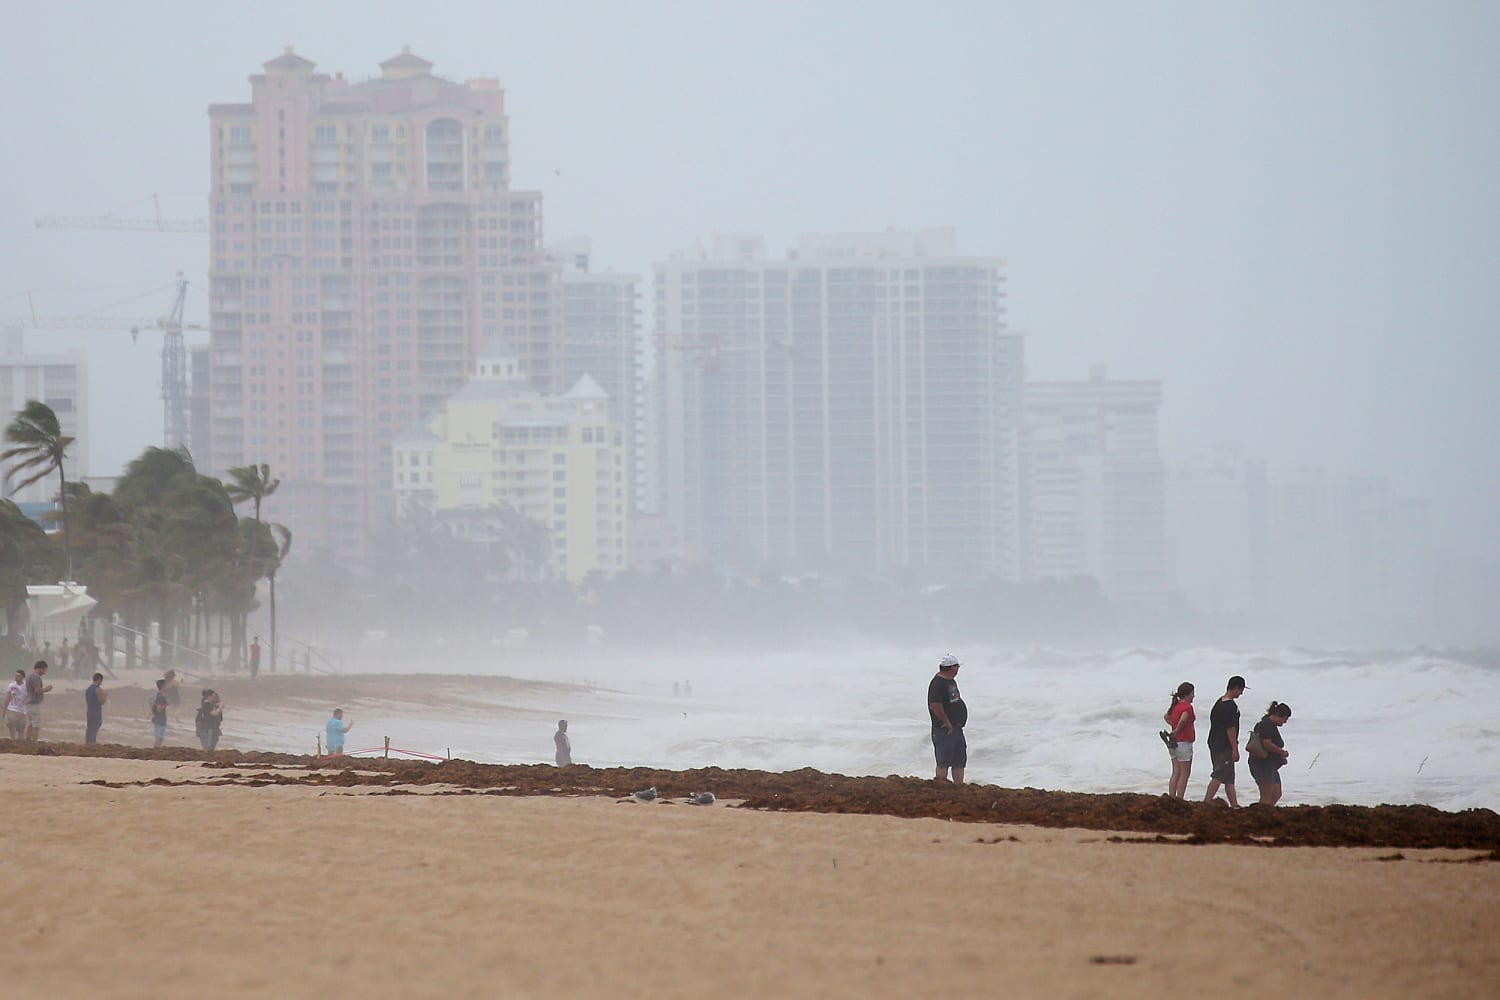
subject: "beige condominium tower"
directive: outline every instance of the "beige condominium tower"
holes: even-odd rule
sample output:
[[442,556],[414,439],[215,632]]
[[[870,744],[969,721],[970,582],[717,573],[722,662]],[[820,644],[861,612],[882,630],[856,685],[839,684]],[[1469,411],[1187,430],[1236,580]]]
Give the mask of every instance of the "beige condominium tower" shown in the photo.
[[521,375],[537,389],[554,390],[559,379],[559,269],[544,256],[541,194],[509,189],[509,123],[502,90],[494,79],[449,80],[432,74],[432,64],[407,50],[381,63],[379,77],[357,81],[316,71],[315,63],[288,50],[252,76],[249,102],[211,105],[211,328],[208,463],[217,474],[234,465],[266,462],[282,481],[269,515],[293,528],[300,550],[357,558],[366,551],[373,529],[394,511],[390,472],[393,435],[437,409],[468,378],[481,344],[494,337],[517,361]]

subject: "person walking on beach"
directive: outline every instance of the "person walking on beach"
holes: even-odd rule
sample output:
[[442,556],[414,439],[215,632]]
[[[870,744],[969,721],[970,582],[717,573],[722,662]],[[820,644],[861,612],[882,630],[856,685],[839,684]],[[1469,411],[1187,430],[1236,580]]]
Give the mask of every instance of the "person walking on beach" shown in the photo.
[[204,750],[215,750],[221,734],[222,726],[222,706],[220,698],[213,689],[204,689],[195,718],[195,731]]
[[336,708],[325,726],[327,755],[332,756],[344,754],[345,734],[352,729],[352,722],[343,723],[343,708]]
[[176,673],[175,669],[169,669],[164,672],[163,677],[165,684],[164,692],[167,698],[168,704],[174,710],[180,705],[181,691],[181,685]]
[[152,697],[150,704],[150,715],[154,732],[154,747],[159,748],[163,746],[166,735],[168,700],[165,691],[167,683],[166,678],[156,680],[156,692]]
[[1289,757],[1279,728],[1290,720],[1292,710],[1287,704],[1272,701],[1265,716],[1255,725],[1246,745],[1249,769],[1260,790],[1259,805],[1274,806],[1281,798],[1282,788],[1279,772]]
[[942,657],[937,673],[929,683],[927,700],[932,728],[931,735],[936,761],[935,781],[946,782],[951,768],[953,784],[963,784],[967,758],[967,749],[964,730],[967,720],[967,709],[956,682],[956,676],[962,664],[951,654]]
[[27,721],[26,740],[37,742],[42,725],[44,696],[54,688],[51,684],[46,683],[46,678],[49,667],[45,660],[37,660],[33,667],[33,673],[26,680],[27,703],[26,712]]
[[1192,704],[1194,696],[1194,685],[1184,681],[1171,696],[1171,703],[1164,717],[1169,727],[1168,738],[1176,744],[1167,746],[1172,766],[1168,795],[1183,800],[1191,771],[1195,733],[1195,714]]
[[102,724],[102,710],[109,694],[102,688],[103,674],[95,673],[92,679],[93,683],[84,691],[86,706],[86,722],[85,745],[97,745],[97,737]]
[[56,661],[60,672],[65,677],[70,667],[71,659],[74,651],[70,647],[68,638],[64,637],[57,652],[57,657]]
[[261,654],[261,647],[259,637],[255,635],[249,648],[249,671],[252,678],[257,676],[259,671]]
[[6,730],[10,739],[23,740],[26,735],[26,673],[24,669],[17,669],[14,678],[8,685],[4,710]]
[[1213,802],[1222,784],[1230,806],[1234,808],[1238,806],[1235,784],[1235,763],[1240,757],[1238,739],[1240,715],[1236,700],[1246,689],[1245,678],[1235,674],[1228,681],[1225,694],[1215,702],[1210,714],[1210,732],[1206,740],[1213,768],[1204,801]]
[[565,767],[572,764],[571,755],[571,743],[567,731],[568,724],[567,720],[559,720],[558,728],[554,736],[556,766]]

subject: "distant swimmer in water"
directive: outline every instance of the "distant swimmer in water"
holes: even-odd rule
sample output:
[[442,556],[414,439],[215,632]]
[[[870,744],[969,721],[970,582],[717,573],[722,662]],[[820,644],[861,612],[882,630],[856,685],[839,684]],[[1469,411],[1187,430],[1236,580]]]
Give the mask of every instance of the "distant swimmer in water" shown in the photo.
[[572,765],[571,752],[571,743],[567,732],[568,724],[567,720],[559,720],[557,730],[554,735],[556,767],[565,767]]

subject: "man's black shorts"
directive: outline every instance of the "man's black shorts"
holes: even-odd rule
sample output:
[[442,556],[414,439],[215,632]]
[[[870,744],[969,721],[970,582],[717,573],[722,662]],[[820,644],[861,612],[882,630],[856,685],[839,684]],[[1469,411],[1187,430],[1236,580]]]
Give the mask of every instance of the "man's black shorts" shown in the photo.
[[1212,766],[1211,779],[1232,787],[1235,783],[1235,767],[1233,759],[1233,749],[1229,747],[1221,749],[1210,748],[1210,755]]
[[932,731],[932,740],[935,752],[936,766],[940,768],[965,768],[967,761],[967,747],[962,727],[955,727],[951,735],[945,729],[934,727]]

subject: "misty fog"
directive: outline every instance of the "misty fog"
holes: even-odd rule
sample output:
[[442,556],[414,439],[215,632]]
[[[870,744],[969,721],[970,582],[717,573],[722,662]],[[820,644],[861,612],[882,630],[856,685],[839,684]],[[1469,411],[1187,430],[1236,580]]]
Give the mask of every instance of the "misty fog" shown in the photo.
[[[520,664],[573,657],[814,650],[840,644],[935,651],[960,646],[1409,648],[1475,646],[1500,640],[1500,427],[1489,381],[1497,369],[1500,137],[1492,126],[1500,13],[1482,5],[1273,4],[1246,11],[1181,4],[1087,9],[966,5],[928,10],[888,3],[522,7],[266,3],[246,11],[59,3],[14,9],[0,62],[12,135],[0,197],[0,315],[19,318],[26,353],[87,357],[87,431],[79,434],[73,469],[103,490],[146,448],[163,444],[159,331],[47,329],[27,317],[157,317],[171,308],[177,271],[188,280],[187,344],[210,344],[211,275],[234,275],[215,261],[214,233],[36,227],[39,217],[213,220],[209,106],[251,101],[250,78],[288,50],[359,87],[408,44],[445,81],[495,80],[504,94],[509,192],[539,192],[542,243],[588,237],[590,274],[628,276],[641,312],[624,348],[645,378],[641,455],[650,515],[670,508],[655,484],[678,435],[652,394],[685,353],[662,347],[671,295],[660,290],[683,247],[706,267],[719,233],[759,239],[755,274],[808,265],[805,238],[951,229],[956,248],[936,260],[994,261],[1003,282],[1001,329],[1023,345],[1010,428],[1017,434],[1044,386],[1132,383],[1156,399],[1131,454],[1155,470],[1151,547],[1160,580],[1139,600],[1107,577],[1097,551],[1064,575],[1027,574],[1028,527],[1017,527],[1013,559],[972,567],[884,558],[865,571],[835,548],[714,561],[715,539],[577,578],[438,532],[401,529],[385,469],[355,553],[286,515],[306,476],[285,467],[264,518],[293,524],[296,540],[278,577],[283,658],[306,646],[336,653],[343,670],[499,659]],[[248,442],[227,461],[193,451],[200,472],[224,478],[228,466],[272,460]],[[1032,484],[1019,459],[1013,511],[1023,518]],[[1108,431],[1078,468],[1110,467]],[[249,629],[268,634],[265,581]],[[374,336],[370,315],[353,323],[355,342]]]

